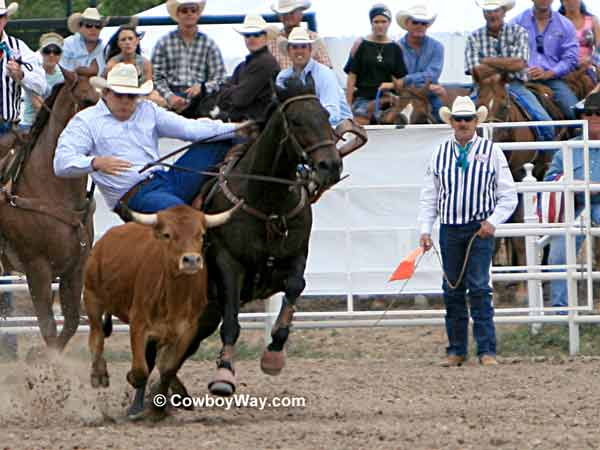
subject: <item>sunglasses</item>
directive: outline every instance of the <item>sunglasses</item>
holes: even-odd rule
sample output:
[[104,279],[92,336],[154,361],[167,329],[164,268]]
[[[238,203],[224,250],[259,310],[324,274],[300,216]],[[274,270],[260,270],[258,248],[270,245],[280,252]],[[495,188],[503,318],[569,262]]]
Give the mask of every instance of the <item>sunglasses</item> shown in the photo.
[[267,34],[264,32],[256,32],[254,33],[244,33],[244,37],[247,38],[258,38]]
[[81,25],[87,29],[91,29],[94,28],[99,30],[102,29],[102,25],[101,24],[85,23]]
[[471,115],[473,116],[452,116],[452,120],[453,120],[456,122],[471,122],[476,119],[477,116],[475,115]]
[[309,44],[289,44],[290,48],[293,49],[307,49],[309,48]]
[[194,7],[180,7],[177,11],[183,14],[187,14],[189,13],[194,14],[198,12],[198,8]]
[[45,49],[40,52],[44,55],[61,55],[62,53],[63,52],[59,49]]
[[134,99],[140,96],[137,94],[133,94],[119,93],[112,91],[115,97],[119,98],[120,99],[125,98],[130,99]]
[[429,24],[429,22],[416,20],[411,19],[412,24],[415,25],[428,26]]
[[536,43],[536,49],[538,53],[543,54],[544,54],[544,36],[542,35],[537,35],[535,39]]

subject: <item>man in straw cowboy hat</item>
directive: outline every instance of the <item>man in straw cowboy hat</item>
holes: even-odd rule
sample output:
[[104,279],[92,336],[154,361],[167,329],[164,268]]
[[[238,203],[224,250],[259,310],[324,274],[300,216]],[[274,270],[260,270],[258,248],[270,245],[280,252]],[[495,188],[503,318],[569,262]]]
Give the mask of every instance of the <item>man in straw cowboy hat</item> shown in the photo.
[[19,128],[25,131],[29,131],[39,110],[42,106],[44,99],[49,96],[52,90],[55,85],[64,81],[62,70],[58,64],[62,51],[64,40],[58,33],[51,32],[43,34],[40,38],[40,47],[39,51],[42,57],[42,66],[44,70],[47,86],[46,92],[42,95],[38,95],[25,88],[24,103],[23,101],[24,108],[21,122],[19,124]]
[[108,20],[101,16],[98,10],[92,7],[85,9],[83,13],[75,13],[70,16],[67,21],[68,29],[74,34],[66,38],[64,43],[62,56],[60,64],[64,68],[73,71],[78,67],[90,67],[95,62],[98,67],[98,74],[104,73],[105,61],[103,50],[103,43],[99,36],[102,29],[106,24]]
[[332,69],[318,62],[311,57],[312,49],[314,42],[304,28],[296,27],[290,34],[288,38],[280,41],[281,53],[288,55],[292,61],[292,67],[282,70],[277,77],[277,84],[283,88],[286,80],[292,77],[299,77],[305,84],[310,76],[314,82],[316,94],[324,108],[328,111],[330,124],[335,127],[345,120],[352,120],[353,116],[342,89],[339,84],[336,76]]
[[12,3],[7,6],[5,0],[0,0],[0,95],[0,137],[6,135],[15,127],[20,115],[21,95],[21,87],[26,89],[38,95],[42,95],[46,92],[47,86],[43,70],[35,53],[21,40],[8,35],[5,30],[9,17],[17,11],[18,3]]
[[[269,50],[274,56],[283,70],[292,66],[292,61],[286,53],[281,51],[280,40],[287,39],[294,28],[301,26],[304,11],[310,8],[311,4],[311,0],[278,0],[277,3],[272,5],[271,8],[278,16],[283,25],[283,29],[280,30],[274,38],[269,40],[268,45]],[[315,52],[314,57],[317,61],[331,68],[333,68],[327,49],[322,41],[318,41],[314,49]],[[317,41],[318,37],[317,33],[309,30],[308,32],[310,39]]]
[[432,108],[432,114],[440,122],[439,113],[442,103],[439,96],[445,94],[442,86],[438,84],[444,62],[444,48],[441,43],[427,35],[427,29],[436,21],[437,14],[432,11],[427,1],[422,0],[410,6],[407,10],[399,11],[396,16],[396,20],[399,26],[408,32],[397,42],[401,46],[407,73],[403,80],[406,87],[423,87],[429,83],[429,91],[428,98]]
[[[158,142],[160,137],[169,137],[189,141],[196,141],[213,137],[217,140],[231,139],[240,125],[235,123],[226,124],[208,119],[187,119],[166,110],[147,100],[140,99],[152,91],[154,83],[150,80],[139,86],[137,70],[132,64],[118,63],[108,74],[107,78],[93,77],[89,82],[98,89],[102,89],[103,97],[97,104],[76,114],[60,136],[54,159],[54,171],[58,177],[79,177],[89,174],[100,189],[109,208],[118,212],[124,204],[137,211],[152,213],[179,204],[191,204],[207,177],[195,173],[176,170],[164,171],[161,166],[154,166],[142,173],[137,172],[160,157]],[[174,164],[199,171],[218,161],[207,159],[207,155],[224,155],[229,148],[230,140],[203,144],[195,150],[189,150]]]
[[258,15],[251,14],[245,17],[243,24],[234,26],[235,30],[243,36],[245,45],[249,52],[245,59],[235,69],[232,76],[227,81],[220,91],[217,103],[218,107],[232,120],[252,119],[257,120],[263,119],[266,111],[272,100],[273,92],[272,85],[280,69],[279,65],[272,54],[268,51],[267,44],[268,25],[264,19]]
[[528,67],[527,72],[529,80],[541,83],[549,87],[554,93],[554,98],[566,119],[575,119],[575,114],[572,108],[578,101],[577,97],[562,78],[577,68],[579,63],[579,46],[574,25],[568,18],[557,12],[552,10],[552,0],[533,0],[533,8],[527,10],[512,20],[513,23],[521,25],[528,32],[529,52]]
[[[486,107],[482,106],[478,109],[469,97],[457,97],[452,106],[452,110],[442,106],[440,113],[442,120],[454,129],[454,136],[442,144],[434,151],[426,172],[425,182],[421,194],[419,221],[421,233],[420,244],[426,252],[433,246],[431,236],[432,228],[436,218],[440,219],[439,239],[445,277],[443,287],[446,310],[445,322],[449,344],[447,348],[447,366],[458,366],[466,361],[468,349],[468,326],[469,320],[466,299],[469,295],[471,317],[474,323],[473,332],[477,345],[477,354],[481,363],[485,365],[496,365],[496,340],[493,316],[492,292],[489,275],[494,248],[494,235],[496,226],[510,218],[517,205],[517,196],[514,182],[505,157],[500,147],[488,140],[477,136],[476,131],[477,125],[485,120],[487,113]],[[459,278],[465,263],[464,277]]]
[[168,0],[166,4],[170,16],[178,25],[177,29],[162,37],[156,44],[152,58],[152,62],[154,70],[154,81],[158,92],[166,101],[170,108],[178,112],[182,111],[187,107],[190,100],[202,94],[210,94],[218,91],[220,84],[225,81],[226,73],[224,62],[219,48],[213,40],[198,30],[198,21],[206,5],[206,0]]
[[[527,69],[527,62],[529,58],[529,48],[527,30],[515,23],[506,24],[504,20],[506,12],[514,7],[515,0],[476,0],[476,4],[481,8],[486,22],[485,26],[476,30],[468,37],[465,52],[465,72],[474,76],[474,81],[493,76],[501,72],[506,74],[509,83],[508,88],[511,95],[529,114],[533,120],[538,121],[552,120],[548,113],[535,96],[524,84],[528,80]],[[535,131],[539,140],[554,140],[554,135],[553,127],[536,127]]]

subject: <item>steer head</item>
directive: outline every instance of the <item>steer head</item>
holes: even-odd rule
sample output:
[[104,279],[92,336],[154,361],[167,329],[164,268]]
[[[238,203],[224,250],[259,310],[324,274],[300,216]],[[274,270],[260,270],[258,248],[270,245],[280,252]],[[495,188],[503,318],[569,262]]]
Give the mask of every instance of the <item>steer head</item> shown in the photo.
[[219,226],[227,222],[240,205],[221,213],[210,215],[204,213],[186,205],[175,206],[154,214],[143,214],[130,211],[133,221],[153,228],[154,237],[164,245],[166,256],[166,265],[176,275],[191,275],[205,269],[203,256],[204,238],[207,229]]

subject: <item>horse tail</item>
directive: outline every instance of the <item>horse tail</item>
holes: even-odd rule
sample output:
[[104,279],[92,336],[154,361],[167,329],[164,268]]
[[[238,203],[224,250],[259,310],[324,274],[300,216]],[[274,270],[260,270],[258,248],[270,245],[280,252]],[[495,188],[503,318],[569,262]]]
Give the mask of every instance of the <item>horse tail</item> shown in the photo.
[[110,313],[106,313],[104,316],[103,320],[102,327],[104,334],[105,337],[109,337],[112,333],[113,329],[112,317]]

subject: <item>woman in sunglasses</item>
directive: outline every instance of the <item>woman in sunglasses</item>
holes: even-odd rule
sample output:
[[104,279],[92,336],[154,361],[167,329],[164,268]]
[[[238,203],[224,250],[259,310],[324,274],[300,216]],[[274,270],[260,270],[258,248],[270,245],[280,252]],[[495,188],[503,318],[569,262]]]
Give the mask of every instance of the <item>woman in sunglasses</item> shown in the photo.
[[246,47],[249,52],[245,59],[235,69],[232,75],[223,86],[218,96],[217,103],[219,108],[230,120],[237,121],[248,119],[261,120],[272,99],[272,84],[280,68],[275,58],[269,51],[267,47],[267,35],[268,25],[260,15],[246,15],[242,26],[234,26],[235,30],[243,36]]
[[24,131],[29,131],[37,114],[41,107],[45,98],[51,94],[53,86],[64,81],[63,75],[58,63],[62,53],[63,37],[56,33],[52,32],[41,35],[40,42],[40,51],[43,61],[42,65],[44,70],[47,84],[47,89],[44,96],[39,96],[28,89],[24,89],[24,105],[22,121],[19,124],[19,128]]
[[103,74],[105,67],[105,61],[102,41],[99,36],[102,28],[106,25],[106,19],[100,15],[99,11],[95,8],[88,8],[82,13],[74,13],[68,19],[67,23],[69,30],[74,34],[65,39],[62,56],[60,62],[61,66],[69,70],[73,71],[78,67],[90,67],[95,61],[98,67],[98,74]]

